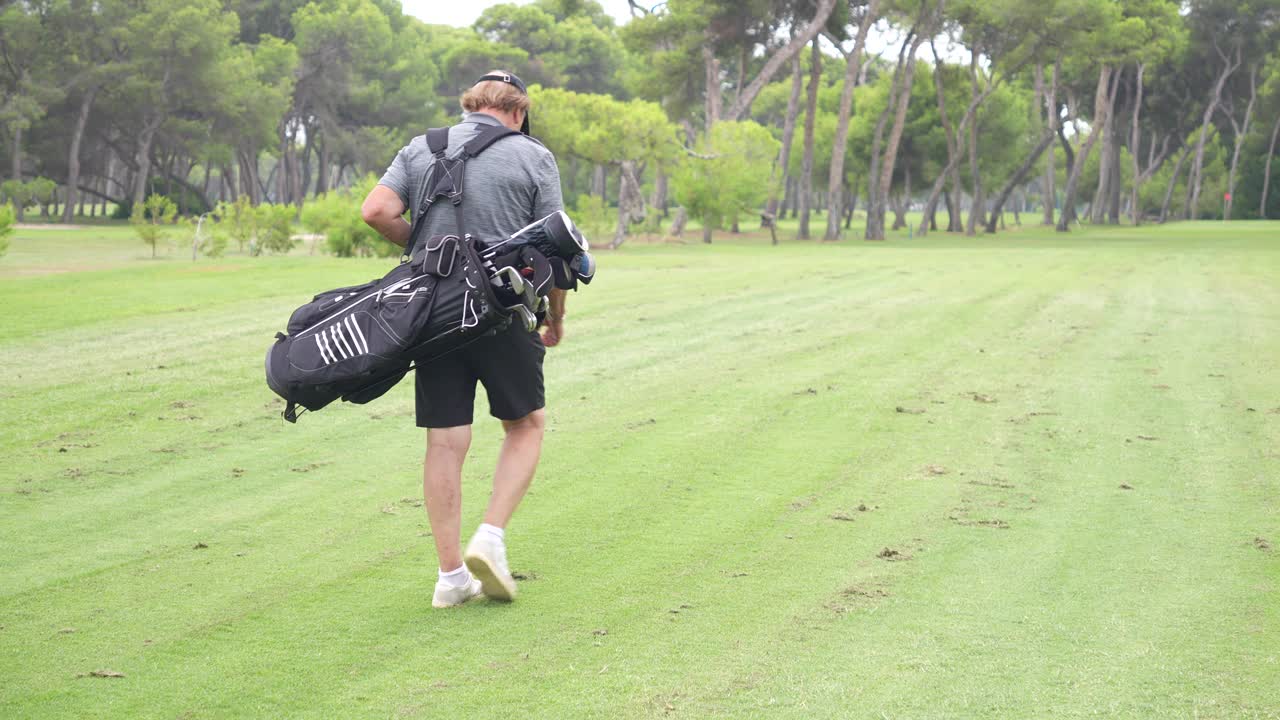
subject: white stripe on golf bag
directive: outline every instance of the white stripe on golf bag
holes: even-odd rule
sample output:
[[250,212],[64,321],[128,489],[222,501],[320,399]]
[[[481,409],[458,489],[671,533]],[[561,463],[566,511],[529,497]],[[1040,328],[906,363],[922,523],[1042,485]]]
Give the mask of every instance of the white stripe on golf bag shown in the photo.
[[333,362],[337,362],[337,357],[329,343],[328,340],[323,331],[317,334],[325,350],[329,355]]
[[348,359],[350,356],[343,348],[338,338],[335,325],[330,327],[328,330],[332,346],[337,349],[342,356],[343,359]]
[[348,315],[343,321],[348,327],[354,344],[361,346],[361,353],[366,354],[369,352],[367,342],[358,324]]
[[326,365],[331,364],[330,361],[326,355],[324,347],[321,342],[319,335],[312,335],[320,352],[322,359]]
[[333,326],[333,330],[336,331],[336,341],[340,348],[347,355],[354,358],[358,353],[352,350],[351,344],[348,340],[345,334],[344,329],[341,323],[338,323]]

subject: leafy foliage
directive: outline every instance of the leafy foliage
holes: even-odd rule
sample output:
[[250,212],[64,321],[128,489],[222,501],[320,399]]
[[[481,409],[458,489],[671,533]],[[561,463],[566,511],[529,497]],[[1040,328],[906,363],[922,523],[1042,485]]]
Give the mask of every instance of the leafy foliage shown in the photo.
[[672,178],[672,189],[676,199],[686,208],[691,216],[700,219],[706,228],[721,228],[737,220],[751,208],[760,206],[769,194],[770,167],[776,158],[780,144],[765,128],[752,121],[720,122],[714,127],[709,141],[705,141],[698,146],[699,157],[690,158],[683,162]]
[[279,204],[263,203],[255,209],[256,242],[250,245],[251,254],[258,255],[263,253],[280,254],[288,253],[296,243],[293,237],[293,224],[297,211],[297,207],[290,204]]
[[169,198],[158,194],[149,195],[143,204],[135,207],[130,221],[140,239],[152,248],[152,258],[156,257],[158,243],[168,238],[170,227],[173,223],[177,213],[177,207]]
[[385,239],[363,221],[360,214],[360,206],[363,200],[376,184],[378,178],[371,173],[349,188],[332,191],[310,201],[303,207],[301,222],[308,231],[324,235],[327,250],[339,257],[388,257],[399,253],[401,249]]
[[0,257],[3,257],[8,251],[10,244],[9,236],[13,233],[13,226],[16,220],[16,214],[11,204],[5,203],[0,205]]

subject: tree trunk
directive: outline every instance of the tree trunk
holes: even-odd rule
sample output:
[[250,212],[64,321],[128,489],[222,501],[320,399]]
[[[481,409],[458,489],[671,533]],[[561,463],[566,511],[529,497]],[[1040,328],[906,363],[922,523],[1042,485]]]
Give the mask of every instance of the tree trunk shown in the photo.
[[1107,100],[1111,83],[1111,67],[1104,64],[1100,70],[1098,85],[1095,95],[1095,110],[1093,118],[1093,127],[1081,148],[1080,154],[1073,164],[1064,194],[1063,213],[1057,226],[1058,232],[1068,232],[1070,220],[1068,216],[1069,211],[1073,214],[1076,192],[1081,172],[1087,161],[1088,156],[1107,122]]
[[[784,194],[789,190],[790,171],[790,156],[793,142],[795,127],[800,105],[800,98],[803,82],[803,74],[800,60],[798,54],[792,58],[792,84],[783,128],[782,145],[779,156],[778,165],[783,180]],[[766,212],[776,217],[780,217],[776,187],[772,185]],[[785,197],[782,211],[785,213]]]
[[911,192],[911,182],[910,167],[909,164],[904,166],[904,186],[902,195],[899,202],[895,208],[895,219],[891,229],[898,230],[907,226],[905,215],[909,208]]
[[649,206],[655,212],[660,212],[663,218],[667,217],[668,213],[667,201],[668,193],[668,176],[660,167],[656,173],[653,191],[650,198]]
[[850,229],[851,224],[856,208],[856,204],[860,191],[861,177],[855,178],[853,187],[849,193],[844,224],[844,230]]
[[[1130,150],[1132,158],[1132,175],[1130,205],[1131,219],[1134,226],[1139,226],[1141,222],[1141,213],[1139,197],[1139,191],[1142,180],[1139,168],[1139,156],[1140,134],[1139,121],[1144,92],[1144,83],[1145,63],[1140,62],[1137,69],[1134,107],[1132,115],[1130,142]],[[1151,148],[1156,147],[1153,141]]]
[[884,194],[879,191],[878,186],[880,175],[880,167],[882,160],[881,148],[884,141],[884,131],[896,94],[891,91],[889,98],[877,121],[872,141],[870,166],[867,174],[868,180],[866,222],[864,229],[864,240],[880,240],[884,237],[876,237],[870,234],[878,208],[883,215]]
[[[944,131],[948,156],[948,163],[936,179],[924,206],[924,216],[918,234],[926,236],[929,229],[928,224],[936,211],[936,204],[948,178],[952,180],[952,187],[958,195],[959,182],[958,167],[959,162],[956,133],[952,126],[947,112],[942,74],[943,63],[936,49],[936,45],[931,38],[930,45],[935,60],[934,71],[934,82],[940,120]],[[950,205],[952,193],[946,193],[949,219],[948,230],[952,231],[956,229],[953,224],[957,214]]]
[[[14,129],[11,148],[11,179],[20,182],[22,181],[22,142],[23,128],[19,126]],[[21,210],[19,207],[19,220],[21,220]]]
[[[1065,169],[1067,177],[1070,176],[1075,166],[1075,156],[1071,145],[1066,138],[1063,125],[1059,123],[1057,131],[1060,144],[1064,151],[1065,161]],[[1068,208],[1065,204],[1059,213],[1059,219],[1066,217],[1066,222],[1071,223],[1075,218],[1075,214],[1074,207]]]
[[714,124],[719,120],[720,112],[721,89],[720,84],[720,65],[719,60],[715,55],[708,36],[708,42],[703,46],[702,51],[705,73],[705,131],[709,137]]
[[675,212],[673,220],[669,228],[668,235],[678,238],[682,238],[687,222],[688,215],[685,207],[678,207]]
[[318,196],[325,194],[329,188],[329,179],[330,163],[327,145],[323,137],[317,138],[318,152],[318,162],[315,195]]
[[1235,134],[1233,154],[1228,176],[1227,195],[1224,211],[1224,221],[1230,221],[1234,201],[1236,177],[1240,152],[1248,132],[1257,95],[1256,89],[1257,65],[1250,67],[1250,96],[1245,112],[1242,124],[1238,125],[1235,120],[1233,106],[1230,119]]
[[137,151],[135,158],[136,171],[132,196],[132,205],[139,206],[145,201],[151,164],[151,146],[156,132],[164,118],[158,114],[145,120],[139,133]]
[[[915,26],[908,31],[899,54],[898,63],[890,88],[890,98],[886,111],[893,108],[894,122],[887,141],[883,158],[878,167],[878,180],[872,172],[872,197],[875,201],[868,206],[868,217],[863,240],[884,240],[886,206],[898,149],[904,129],[907,109],[910,100],[915,63],[914,58],[919,46],[923,41],[923,34],[917,34]],[[873,148],[873,154],[879,148]]]
[[621,162],[619,174],[619,187],[618,220],[614,238],[610,248],[616,249],[623,244],[629,225],[643,216],[643,200],[639,178],[636,173],[635,161],[627,160]]
[[[1050,226],[1054,225],[1054,220],[1056,201],[1055,180],[1055,153],[1051,145],[1046,160],[1046,165],[1041,182],[1042,225]],[[1057,134],[1058,109],[1056,95],[1056,84],[1058,70],[1060,63],[1056,63],[1048,87],[1043,90],[1043,94],[1037,97],[1037,101],[1043,105],[1046,125],[1051,134]]]
[[843,197],[844,163],[850,118],[852,109],[853,91],[861,71],[862,57],[866,39],[870,26],[874,22],[879,0],[870,0],[857,34],[853,51],[848,55],[831,158],[828,183],[828,208],[827,225],[824,239],[830,241],[840,238],[841,202]]
[[1237,46],[1234,62],[1221,52],[1215,39],[1214,46],[1224,63],[1223,70],[1219,75],[1213,88],[1213,93],[1203,115],[1200,133],[1196,146],[1195,154],[1188,181],[1187,205],[1184,211],[1184,219],[1193,219],[1198,213],[1198,206],[1202,183],[1204,149],[1213,115],[1219,105],[1223,88],[1227,80],[1241,64],[1241,48]]
[[713,231],[710,225],[704,223],[702,236],[704,244],[712,244],[712,235]]
[[821,55],[818,38],[814,37],[812,44],[810,76],[807,91],[807,104],[804,128],[804,145],[799,192],[799,204],[800,214],[798,239],[810,239],[810,206],[812,194],[811,189],[814,154],[814,129],[818,89],[821,79]]
[[986,225],[986,232],[991,233],[996,232],[997,219],[1002,213],[1004,204],[1015,188],[1024,182],[1031,169],[1038,161],[1041,154],[1053,144],[1056,135],[1046,128],[1041,140],[1026,159],[1023,164],[1008,181],[996,198],[990,215]]
[[1261,196],[1259,212],[1259,219],[1267,220],[1267,210],[1268,198],[1271,174],[1271,163],[1274,156],[1277,142],[1277,138],[1280,133],[1280,115],[1277,115],[1276,121],[1273,125],[1267,157],[1265,164],[1263,186]]
[[590,195],[604,199],[606,184],[606,176],[604,164],[598,164],[594,165]]
[[1176,162],[1170,177],[1163,200],[1159,217],[1158,222],[1162,224],[1166,221],[1173,193],[1179,176],[1184,163],[1194,146],[1186,146]]
[[1115,159],[1112,153],[1115,146],[1114,109],[1117,93],[1123,77],[1123,69],[1115,73],[1108,97],[1105,121],[1102,128],[1098,184],[1091,204],[1090,223],[1102,224],[1106,211],[1107,200],[1110,196],[1112,173],[1112,164]]
[[[977,148],[977,124],[976,119],[969,124],[968,131],[969,138],[968,149],[973,202],[971,206],[969,218],[965,231],[966,236],[972,236],[976,234],[976,229],[983,221],[983,198]],[[971,79],[971,96],[975,101],[979,96],[978,65],[978,59],[980,52],[980,45],[975,43],[971,51],[970,75]]]
[[86,124],[97,92],[97,88],[89,88],[81,99],[78,117],[72,133],[68,155],[68,166],[67,199],[62,218],[62,222],[70,224],[73,220],[73,206],[77,198],[78,187],[80,178],[80,148]]

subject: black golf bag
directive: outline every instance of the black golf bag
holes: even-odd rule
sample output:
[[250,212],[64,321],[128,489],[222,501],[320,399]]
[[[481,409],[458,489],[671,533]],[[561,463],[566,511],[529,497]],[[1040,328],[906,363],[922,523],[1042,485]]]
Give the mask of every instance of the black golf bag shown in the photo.
[[461,222],[462,164],[493,142],[515,132],[500,128],[487,128],[454,158],[446,158],[447,129],[430,130],[426,136],[437,161],[427,175],[404,258],[385,277],[357,286],[340,288],[319,294],[292,314],[285,333],[279,333],[266,358],[267,385],[287,402],[283,418],[296,423],[298,405],[313,412],[339,399],[363,405],[387,392],[412,369],[516,322],[530,332],[535,331],[552,285],[575,288],[577,279],[589,284],[595,268],[584,239],[564,213],[553,213],[503,240],[484,245],[466,234],[431,237],[423,243],[413,243],[423,219],[436,198],[449,197]]

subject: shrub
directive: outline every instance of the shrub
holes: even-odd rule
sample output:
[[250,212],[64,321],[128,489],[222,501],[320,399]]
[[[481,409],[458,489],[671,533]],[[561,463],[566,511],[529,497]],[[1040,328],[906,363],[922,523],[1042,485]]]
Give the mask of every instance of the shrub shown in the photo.
[[0,184],[0,192],[9,203],[16,209],[20,209],[29,204],[32,199],[31,190],[27,183],[19,180],[9,179]]
[[297,209],[293,204],[279,204],[263,203],[256,208],[257,241],[251,248],[251,254],[258,255],[264,252],[285,254],[296,244],[293,238],[293,222]]
[[201,254],[211,258],[218,258],[224,254],[228,244],[227,228],[221,224],[214,221],[214,216],[208,216],[206,221],[197,225],[203,237],[198,246]]
[[177,210],[176,205],[170,200],[162,195],[152,194],[141,207],[136,207],[130,221],[139,237],[152,248],[152,258],[156,257],[157,246],[161,240],[167,238],[169,226],[173,223]]
[[401,249],[383,238],[362,220],[360,206],[364,198],[378,181],[374,175],[367,175],[351,187],[332,191],[307,203],[302,212],[302,223],[309,231],[324,235],[327,250],[338,257],[388,257],[400,253]]
[[13,225],[16,218],[16,214],[11,204],[6,203],[0,206],[0,257],[3,257],[8,251],[10,242],[9,236],[13,231]]
[[239,252],[243,253],[247,244],[252,241],[256,233],[256,226],[258,217],[248,197],[241,194],[234,202],[219,202],[213,213],[218,223],[219,230],[226,236],[236,241]]

